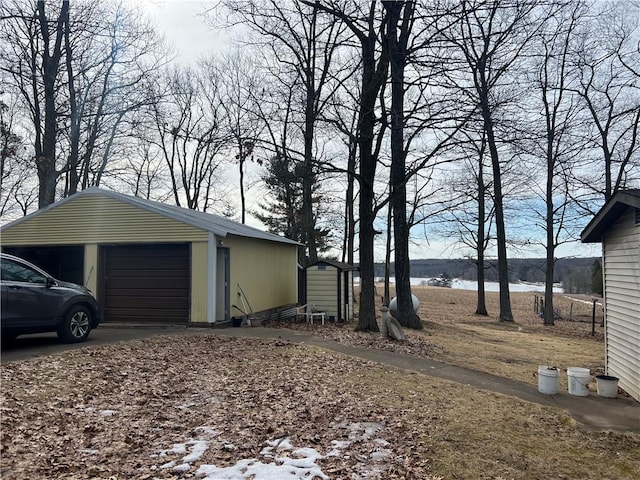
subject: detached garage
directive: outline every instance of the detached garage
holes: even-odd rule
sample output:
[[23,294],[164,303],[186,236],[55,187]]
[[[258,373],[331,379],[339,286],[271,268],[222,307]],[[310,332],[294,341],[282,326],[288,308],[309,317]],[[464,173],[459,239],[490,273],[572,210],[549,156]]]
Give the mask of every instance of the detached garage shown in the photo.
[[[95,293],[102,309],[102,317],[104,322],[210,324],[226,322],[246,308],[247,301],[254,312],[271,312],[297,303],[298,270],[297,265],[298,243],[221,217],[113,192],[93,187],[83,191],[0,228],[0,244],[3,251],[20,256],[40,266],[57,278],[85,285]],[[242,290],[246,297],[239,297]]]

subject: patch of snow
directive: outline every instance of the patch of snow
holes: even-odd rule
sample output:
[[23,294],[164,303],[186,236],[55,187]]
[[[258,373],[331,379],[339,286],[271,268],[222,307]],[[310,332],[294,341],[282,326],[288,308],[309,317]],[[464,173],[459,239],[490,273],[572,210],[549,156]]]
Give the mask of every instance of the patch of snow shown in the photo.
[[78,450],[79,453],[87,455],[94,455],[99,454],[99,450],[93,449],[84,448]]
[[192,466],[188,463],[182,463],[184,464],[176,465],[177,466],[173,467],[173,471],[179,472],[182,473],[186,473],[191,467]]
[[251,459],[241,460],[232,466],[220,468],[213,465],[201,465],[195,473],[196,477],[203,477],[204,480],[293,480],[316,479],[329,480],[329,477],[322,472],[319,466],[315,464],[315,460],[323,457],[313,449],[298,449],[294,453],[310,454],[311,456],[298,459],[287,457],[278,457],[275,463],[264,463],[257,459]]
[[332,449],[327,453],[327,457],[338,457],[342,454],[342,450],[344,450],[350,446],[353,442],[349,440],[334,440],[331,441]]
[[116,412],[113,410],[101,410],[99,413],[100,415],[104,417],[113,416]]
[[[545,288],[544,283],[510,283],[509,288],[511,292],[544,292]],[[453,278],[451,288],[456,289],[470,290],[477,291],[477,281],[462,280]],[[417,286],[426,285],[426,283],[433,278],[426,278],[412,277],[410,280],[411,285]],[[485,292],[499,292],[499,286],[498,282],[485,282]],[[559,285],[554,285],[553,290],[554,293],[563,293],[563,288]],[[360,277],[354,277],[354,283],[359,285]],[[395,278],[390,276],[390,283],[395,284]],[[382,279],[376,278],[376,283]]]
[[197,427],[193,430],[196,432],[202,432],[206,434],[211,437],[215,437],[219,435],[219,432],[212,427],[206,426],[199,426],[201,427]]
[[380,449],[380,450],[373,452],[370,456],[370,458],[374,461],[378,462],[382,462],[390,458],[392,454],[391,450],[387,449]]
[[175,443],[172,448],[168,450],[161,450],[159,453],[160,456],[166,456],[169,454],[182,454],[186,453],[186,444],[182,443]]
[[198,461],[206,451],[209,445],[209,442],[204,440],[193,440],[186,443],[192,445],[189,455],[187,455],[181,460],[185,463],[192,463]]
[[283,450],[292,450],[293,448],[288,438],[280,438],[272,441],[268,441],[266,442],[268,446],[263,448],[260,453],[262,455],[268,458],[273,458],[274,452],[280,449]]
[[[311,447],[294,448],[289,438],[284,437],[266,441],[265,446],[260,453],[262,459],[256,458],[242,459],[232,466],[220,467],[215,465],[203,464],[190,474],[204,480],[330,480],[317,463],[326,456]],[[375,446],[370,447],[370,453],[356,456],[358,463],[357,467],[358,473],[353,479],[378,479],[384,477],[384,472],[389,468],[385,465],[394,457],[388,441],[374,436],[384,428],[383,424],[375,422],[349,422],[345,421],[333,426],[337,430],[343,430],[342,436],[348,436],[348,440],[333,440],[326,457],[340,457],[345,459],[354,458],[348,450],[355,442],[372,442]],[[163,458],[171,454],[184,457],[163,464],[158,468],[169,469],[182,474],[188,472],[195,462],[199,461],[208,448],[212,438],[218,435],[217,431],[211,427],[202,426],[194,429],[195,435],[184,443],[175,443],[171,449],[161,451],[156,455]],[[222,441],[223,448],[235,450],[235,445]],[[205,440],[198,433],[207,435]],[[153,465],[152,470],[159,467]]]

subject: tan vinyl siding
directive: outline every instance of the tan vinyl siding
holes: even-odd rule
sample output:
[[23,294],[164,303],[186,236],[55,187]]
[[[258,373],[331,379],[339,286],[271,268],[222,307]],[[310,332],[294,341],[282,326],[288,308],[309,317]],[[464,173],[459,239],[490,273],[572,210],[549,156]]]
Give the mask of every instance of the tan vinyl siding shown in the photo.
[[65,203],[57,207],[39,214],[2,232],[2,245],[70,245],[88,243],[130,243],[147,242],[162,243],[200,240],[207,241],[208,232],[183,223],[102,195],[86,195],[75,199],[71,198]]
[[193,242],[191,245],[191,303],[190,322],[201,323],[207,323],[208,293],[208,242]]
[[324,271],[319,265],[307,267],[307,305],[313,305],[316,310],[324,311],[329,316],[336,318],[340,317],[337,307],[338,285],[338,273],[337,268],[326,265]]
[[640,225],[635,224],[633,208],[629,208],[607,232],[603,238],[606,311],[606,351],[607,373],[620,378],[620,386],[635,398],[640,401]]
[[[222,240],[225,247],[230,247],[230,302],[231,306],[235,305],[244,310],[238,287],[238,283],[245,293],[253,311],[257,312],[295,303],[297,302],[297,246],[293,245],[229,235]],[[238,310],[231,308],[231,316],[241,315]]]
[[87,288],[92,291],[99,301],[98,283],[99,267],[98,245],[94,243],[85,245],[84,272],[84,283]]

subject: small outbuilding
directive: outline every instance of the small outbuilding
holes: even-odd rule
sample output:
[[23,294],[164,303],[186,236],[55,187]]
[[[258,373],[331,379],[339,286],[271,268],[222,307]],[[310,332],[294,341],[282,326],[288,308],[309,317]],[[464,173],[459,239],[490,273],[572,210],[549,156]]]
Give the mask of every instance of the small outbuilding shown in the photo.
[[326,317],[330,320],[348,322],[352,321],[354,316],[353,273],[356,269],[353,265],[330,260],[322,260],[305,267],[306,285],[306,303],[309,307],[313,306],[314,310],[325,312]]
[[95,293],[101,307],[103,321],[133,323],[210,324],[229,322],[231,318],[249,310],[267,315],[297,305],[298,270],[297,266],[298,246],[297,242],[238,223],[226,218],[92,187],[57,202],[36,212],[0,227],[0,244],[2,251],[20,256],[41,267],[57,278],[85,285]]
[[605,347],[607,374],[619,378],[619,386],[640,402],[640,189],[618,191],[601,209],[582,232],[581,239],[583,243],[602,243],[604,300],[605,310]]

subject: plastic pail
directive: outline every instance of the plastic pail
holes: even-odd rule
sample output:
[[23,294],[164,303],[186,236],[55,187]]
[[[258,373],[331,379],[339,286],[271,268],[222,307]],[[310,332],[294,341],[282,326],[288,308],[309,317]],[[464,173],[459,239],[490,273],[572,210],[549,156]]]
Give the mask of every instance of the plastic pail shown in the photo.
[[603,375],[596,376],[597,388],[597,392],[599,396],[613,398],[617,398],[618,386],[619,378],[611,376]]
[[559,376],[560,372],[558,368],[549,366],[538,366],[538,391],[544,394],[553,395],[558,393],[559,383]]
[[568,381],[568,388],[569,394],[579,396],[588,396],[589,394],[588,385],[590,381],[590,370],[586,368],[574,367],[570,367],[567,369]]

